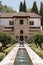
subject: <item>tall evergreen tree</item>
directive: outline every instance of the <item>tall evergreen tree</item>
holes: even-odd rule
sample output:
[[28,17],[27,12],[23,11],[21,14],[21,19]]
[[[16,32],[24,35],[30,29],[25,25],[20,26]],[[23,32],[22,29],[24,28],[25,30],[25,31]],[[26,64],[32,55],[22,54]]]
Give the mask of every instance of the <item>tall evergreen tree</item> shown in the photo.
[[23,9],[24,12],[26,12],[26,5],[25,0],[24,0]]
[[43,3],[41,1],[40,12],[41,17],[42,15],[41,20],[41,24],[43,27]]
[[24,1],[23,5],[21,1],[20,3],[20,7],[19,11],[22,12],[26,12],[26,5],[25,0]]
[[31,12],[37,13],[38,15],[38,10],[37,6],[36,1],[34,1],[33,6]]
[[23,5],[21,1],[20,3],[20,7],[19,11],[22,12],[23,10]]

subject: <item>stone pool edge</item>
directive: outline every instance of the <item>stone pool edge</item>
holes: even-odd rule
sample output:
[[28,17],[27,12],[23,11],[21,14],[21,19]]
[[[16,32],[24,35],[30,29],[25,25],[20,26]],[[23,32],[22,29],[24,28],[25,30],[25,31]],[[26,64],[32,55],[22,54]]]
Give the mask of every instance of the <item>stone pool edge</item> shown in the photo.
[[28,46],[26,45],[28,44],[24,44],[26,50],[33,64],[34,65],[43,65],[43,61],[32,49]]
[[15,43],[17,44],[9,53],[0,63],[0,65],[13,65],[14,62],[19,48],[19,43]]

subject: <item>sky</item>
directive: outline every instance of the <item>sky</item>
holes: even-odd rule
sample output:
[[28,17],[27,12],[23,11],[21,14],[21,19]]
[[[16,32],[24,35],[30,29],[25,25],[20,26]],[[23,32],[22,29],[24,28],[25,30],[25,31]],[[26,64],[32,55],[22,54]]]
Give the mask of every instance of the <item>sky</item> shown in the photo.
[[[5,5],[12,7],[12,8],[18,12],[19,12],[19,6],[21,1],[23,2],[24,0],[0,0],[1,1],[2,1],[2,4]],[[28,9],[31,8],[32,8],[33,2],[36,1],[38,9],[40,9],[40,2],[43,2],[43,0],[25,0],[26,1],[26,5]]]

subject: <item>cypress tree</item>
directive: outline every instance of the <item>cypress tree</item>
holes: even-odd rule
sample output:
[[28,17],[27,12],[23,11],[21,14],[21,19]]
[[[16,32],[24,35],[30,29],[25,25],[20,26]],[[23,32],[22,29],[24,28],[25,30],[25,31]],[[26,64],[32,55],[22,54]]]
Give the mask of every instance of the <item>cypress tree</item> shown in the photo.
[[24,0],[23,9],[24,12],[26,12],[26,5],[25,0]]
[[34,1],[33,6],[31,12],[37,13],[38,15],[38,10],[37,6],[36,1]]
[[22,12],[23,10],[23,6],[21,1],[20,3],[20,7],[19,11]]
[[41,1],[40,12],[41,17],[42,15],[41,20],[41,24],[43,27],[43,3]]

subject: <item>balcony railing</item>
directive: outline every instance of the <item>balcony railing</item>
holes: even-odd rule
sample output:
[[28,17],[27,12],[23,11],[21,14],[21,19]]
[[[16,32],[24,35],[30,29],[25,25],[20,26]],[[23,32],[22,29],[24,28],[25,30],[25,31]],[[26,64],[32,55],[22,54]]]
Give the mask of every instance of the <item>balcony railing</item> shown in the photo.
[[41,28],[39,27],[29,27],[29,30],[39,30]]
[[14,27],[5,27],[5,30],[10,30],[14,31]]

